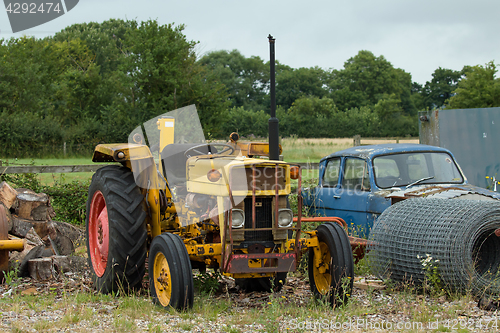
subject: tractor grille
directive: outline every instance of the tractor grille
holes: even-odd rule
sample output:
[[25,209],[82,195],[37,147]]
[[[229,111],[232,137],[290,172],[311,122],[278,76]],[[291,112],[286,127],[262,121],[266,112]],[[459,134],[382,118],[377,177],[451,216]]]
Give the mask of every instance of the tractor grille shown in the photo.
[[[255,209],[256,217],[256,228],[272,228],[272,218],[273,214],[272,203],[272,198],[262,198],[256,197],[256,205]],[[245,231],[245,241],[273,241],[273,235],[271,229],[266,231]],[[245,228],[252,228],[252,198],[250,197],[244,200],[245,222]]]

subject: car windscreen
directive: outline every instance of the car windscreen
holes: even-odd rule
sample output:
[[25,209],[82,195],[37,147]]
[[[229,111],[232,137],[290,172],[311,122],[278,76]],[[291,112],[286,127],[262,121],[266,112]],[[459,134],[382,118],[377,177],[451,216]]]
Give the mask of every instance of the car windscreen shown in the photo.
[[442,152],[413,152],[409,153],[403,153],[379,156],[373,159],[373,164],[375,176],[375,182],[379,188],[385,188],[422,184],[444,184],[463,183],[464,179],[452,157],[448,153]]

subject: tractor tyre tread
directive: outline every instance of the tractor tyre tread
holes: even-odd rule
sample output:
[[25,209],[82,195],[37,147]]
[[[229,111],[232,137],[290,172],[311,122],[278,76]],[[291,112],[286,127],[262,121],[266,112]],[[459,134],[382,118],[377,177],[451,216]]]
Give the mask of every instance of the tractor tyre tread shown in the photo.
[[[325,243],[328,247],[332,261],[330,269],[333,273],[331,276],[331,291],[328,297],[329,303],[333,306],[341,305],[346,303],[353,287],[354,273],[354,265],[351,246],[347,234],[343,228],[336,223],[327,222],[317,227],[317,234],[318,240]],[[309,260],[308,264],[310,287],[314,295],[318,298],[323,297],[316,287],[313,268],[314,262],[314,251],[311,247],[309,251]]]
[[86,237],[88,256],[88,261],[92,274],[92,280],[96,289],[102,293],[118,292],[121,288],[125,291],[140,286],[145,273],[145,265],[147,253],[146,243],[147,239],[147,232],[145,222],[147,214],[143,207],[144,198],[139,188],[135,183],[133,174],[128,168],[115,165],[110,165],[98,169],[92,178],[87,201],[87,212],[89,212],[93,195],[97,190],[101,191],[105,199],[108,213],[109,229],[109,248],[107,266],[103,276],[99,277],[95,274],[90,257],[88,226],[88,213],[86,219]]
[[191,265],[187,251],[181,238],[177,235],[169,233],[163,233],[152,240],[149,259],[149,274],[151,295],[154,303],[162,305],[157,294],[154,281],[154,271],[155,267],[154,262],[156,255],[160,252],[164,255],[169,267],[172,286],[169,304],[162,304],[166,307],[170,307],[181,310],[192,308],[194,295],[194,286]]

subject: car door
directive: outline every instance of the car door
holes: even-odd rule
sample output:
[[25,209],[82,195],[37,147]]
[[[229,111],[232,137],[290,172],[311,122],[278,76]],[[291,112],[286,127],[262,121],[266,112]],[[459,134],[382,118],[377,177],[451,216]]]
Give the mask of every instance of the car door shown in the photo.
[[[335,157],[325,161],[320,165],[319,182],[318,186],[314,190],[312,204],[313,211],[316,216],[336,216],[334,213],[334,197],[339,188],[340,171],[341,161],[342,161],[341,157]],[[305,204],[311,205],[309,202]]]
[[370,225],[373,219],[368,220],[367,207],[367,202],[371,187],[368,166],[366,160],[354,157],[336,157],[327,161],[316,195],[315,205],[317,214],[324,216],[337,216],[343,219],[349,226],[350,233],[360,236],[366,236]]

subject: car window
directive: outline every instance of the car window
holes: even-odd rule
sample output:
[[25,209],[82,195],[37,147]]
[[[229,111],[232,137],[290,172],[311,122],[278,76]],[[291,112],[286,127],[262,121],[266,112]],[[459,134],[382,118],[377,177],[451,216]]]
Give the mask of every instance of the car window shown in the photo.
[[430,173],[425,156],[422,152],[418,154],[414,154],[408,155],[406,162],[408,169],[408,174],[411,180],[416,180],[431,176]]
[[374,167],[375,173],[375,177],[377,178],[390,177],[399,177],[400,173],[398,167],[396,163],[393,159],[381,158],[376,160],[376,164]]
[[328,160],[323,177],[323,186],[331,187],[335,187],[338,183],[339,176],[340,170],[340,158],[335,158]]
[[379,156],[373,158],[373,163],[375,171],[375,181],[378,187],[383,188],[387,188],[395,186],[405,186],[425,178],[432,177],[432,178],[419,182],[419,184],[458,183],[463,183],[463,178],[456,164],[448,153],[440,152],[410,152]]
[[456,181],[463,182],[462,177],[458,169],[455,164],[451,158],[448,154],[431,154],[431,161],[436,179],[442,180],[446,180],[452,182],[458,182]]
[[344,175],[342,181],[342,187],[346,189],[366,191],[370,189],[369,175],[366,161],[361,159],[355,158],[346,158],[344,170]]

